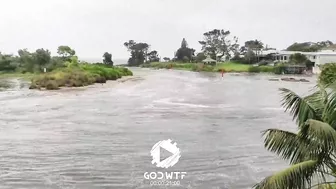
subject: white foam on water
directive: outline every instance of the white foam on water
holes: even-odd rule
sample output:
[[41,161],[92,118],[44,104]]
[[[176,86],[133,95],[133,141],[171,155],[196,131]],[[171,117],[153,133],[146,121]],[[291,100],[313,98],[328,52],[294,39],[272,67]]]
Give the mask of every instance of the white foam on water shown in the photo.
[[259,109],[264,110],[277,111],[282,111],[285,109],[281,107],[266,107],[265,108],[261,108]]
[[152,102],[156,103],[170,105],[190,107],[197,108],[208,108],[211,106],[208,106],[200,104],[183,103],[181,102],[172,102],[170,98],[166,98],[164,99],[157,100]]

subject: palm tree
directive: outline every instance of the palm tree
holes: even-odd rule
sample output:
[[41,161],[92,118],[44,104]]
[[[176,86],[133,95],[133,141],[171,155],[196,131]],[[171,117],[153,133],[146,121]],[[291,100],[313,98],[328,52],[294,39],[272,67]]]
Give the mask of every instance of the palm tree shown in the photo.
[[333,183],[336,183],[336,105],[336,85],[324,86],[318,85],[309,95],[302,97],[287,89],[280,89],[283,96],[283,107],[292,115],[298,126],[298,132],[295,133],[278,129],[268,129],[262,133],[265,137],[264,144],[266,149],[276,154],[282,158],[289,161],[291,166],[266,178],[253,187],[257,189],[299,189],[322,188],[331,188]]

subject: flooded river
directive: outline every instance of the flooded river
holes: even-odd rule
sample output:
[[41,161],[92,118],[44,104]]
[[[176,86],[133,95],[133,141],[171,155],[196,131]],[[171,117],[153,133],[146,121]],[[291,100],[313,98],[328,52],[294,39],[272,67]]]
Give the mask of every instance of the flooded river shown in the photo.
[[[291,130],[296,128],[290,117],[280,106],[281,98],[277,89],[284,86],[302,94],[314,86],[314,82],[304,83],[268,81],[272,76],[261,75],[249,76],[228,74],[222,79],[219,74],[211,74],[166,70],[150,70],[134,69],[136,79],[118,83],[112,86],[105,85],[83,90],[61,92],[33,91],[26,88],[18,87],[0,92],[0,188],[31,189],[100,189],[173,188],[218,189],[246,189],[273,172],[285,167],[286,163],[264,149],[261,131],[270,128],[281,128]],[[174,140],[182,153],[177,165],[167,169],[157,168],[151,162],[150,150],[156,142],[168,139]],[[150,181],[144,178],[144,172],[171,172],[173,171],[186,172],[186,176],[180,181],[180,186],[151,186]]]

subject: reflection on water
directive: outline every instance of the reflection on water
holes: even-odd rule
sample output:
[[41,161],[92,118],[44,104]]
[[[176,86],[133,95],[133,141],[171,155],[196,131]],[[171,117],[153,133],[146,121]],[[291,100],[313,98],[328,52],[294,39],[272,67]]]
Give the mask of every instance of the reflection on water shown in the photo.
[[289,88],[301,93],[312,87],[314,83],[296,83],[267,81],[274,76],[260,75],[245,75],[241,76],[226,74],[222,80],[219,74],[208,74],[168,70],[145,70],[136,69],[135,73],[144,79],[131,82],[119,83],[113,86],[104,86],[88,89],[84,91],[62,92],[33,91],[25,89],[16,89],[0,93],[0,158],[0,188],[76,188],[80,189],[109,188],[151,188],[143,176],[145,171],[162,171],[151,164],[150,150],[155,143],[161,140],[170,139],[176,142],[181,151],[180,161],[172,168],[163,171],[186,171],[187,175],[181,182],[181,186],[173,188],[249,188],[260,179],[285,166],[284,162],[264,150],[261,135],[261,131],[271,127],[293,130],[295,126],[290,117],[281,109],[278,88],[283,87]]

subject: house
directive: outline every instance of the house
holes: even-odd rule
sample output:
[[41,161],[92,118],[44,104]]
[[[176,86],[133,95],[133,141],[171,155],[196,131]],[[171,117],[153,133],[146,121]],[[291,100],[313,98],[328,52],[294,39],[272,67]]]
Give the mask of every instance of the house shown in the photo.
[[266,55],[272,54],[273,58],[274,61],[279,62],[288,62],[291,55],[295,54],[296,53],[304,54],[313,64],[312,72],[314,73],[318,73],[321,71],[320,70],[319,66],[324,64],[331,63],[336,63],[336,45],[332,45],[328,47],[321,50],[317,52],[311,52],[291,51],[280,51],[276,50],[264,51],[260,54],[263,56],[267,56]]

